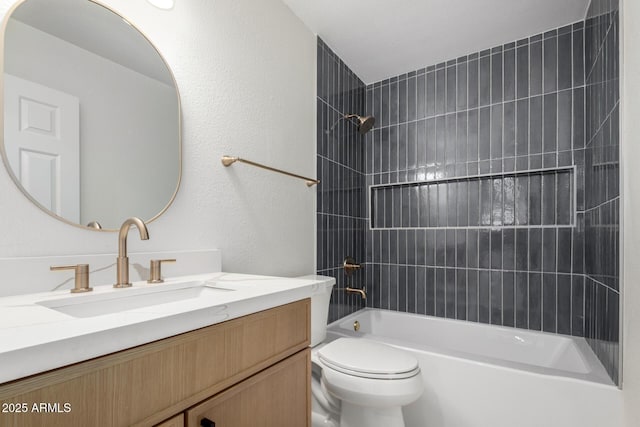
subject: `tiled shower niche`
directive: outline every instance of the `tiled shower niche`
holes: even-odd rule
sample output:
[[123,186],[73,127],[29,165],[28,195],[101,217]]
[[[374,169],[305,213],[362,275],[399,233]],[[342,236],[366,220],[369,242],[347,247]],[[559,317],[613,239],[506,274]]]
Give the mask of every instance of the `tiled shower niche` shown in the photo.
[[370,214],[371,229],[436,228],[485,228],[508,227],[516,228],[534,226],[543,227],[574,226],[576,222],[575,197],[575,167],[561,169],[493,174],[471,177],[417,182],[375,185],[369,186]]

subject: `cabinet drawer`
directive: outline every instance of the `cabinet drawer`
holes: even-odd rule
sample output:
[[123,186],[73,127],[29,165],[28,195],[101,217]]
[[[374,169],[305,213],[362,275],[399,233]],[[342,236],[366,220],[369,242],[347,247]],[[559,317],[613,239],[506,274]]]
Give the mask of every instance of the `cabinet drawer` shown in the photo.
[[149,426],[163,421],[193,405],[306,348],[309,344],[309,323],[310,301],[306,299],[180,335],[10,383],[0,386],[0,403],[24,403],[53,402],[70,404],[70,411],[59,413],[0,413],[0,425],[10,427],[27,427],[45,425],[54,427],[83,426]]
[[307,349],[247,379],[228,390],[186,411],[187,427],[201,427],[215,424],[215,427],[298,427],[309,426],[311,406],[310,397],[310,350]]

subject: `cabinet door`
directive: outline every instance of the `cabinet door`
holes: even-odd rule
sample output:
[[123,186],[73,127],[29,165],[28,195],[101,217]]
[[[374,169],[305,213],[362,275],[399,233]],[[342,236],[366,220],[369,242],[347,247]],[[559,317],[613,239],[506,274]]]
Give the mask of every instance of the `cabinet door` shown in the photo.
[[182,414],[180,414],[157,425],[154,427],[184,427],[184,414],[180,413]]
[[309,427],[311,406],[310,397],[310,354],[308,349],[298,353],[244,381],[224,392],[219,394],[187,411],[187,427],[215,426],[220,427]]

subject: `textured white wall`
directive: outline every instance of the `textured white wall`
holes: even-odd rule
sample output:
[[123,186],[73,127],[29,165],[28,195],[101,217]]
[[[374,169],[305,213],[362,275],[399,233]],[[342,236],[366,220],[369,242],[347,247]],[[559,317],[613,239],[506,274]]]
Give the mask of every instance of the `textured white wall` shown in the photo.
[[[225,169],[219,162],[223,154],[237,155],[302,174],[315,176],[315,37],[280,0],[203,0],[177,1],[174,10],[167,12],[156,9],[144,1],[104,0],[107,4],[136,24],[157,46],[173,70],[181,93],[183,126],[183,180],[175,202],[163,216],[149,225],[151,240],[142,243],[132,232],[129,242],[130,251],[156,251],[219,248],[222,252],[222,268],[227,271],[291,276],[314,273],[315,233],[315,188],[308,189],[303,182],[239,164]],[[87,231],[59,222],[30,204],[14,185],[4,168],[0,170],[0,257],[59,255],[90,253],[114,253],[117,249],[117,234]],[[0,13],[4,13],[11,1],[0,3]]]
[[622,166],[622,231],[621,236],[623,240],[623,337],[622,341],[623,355],[622,387],[625,400],[626,426],[631,427],[640,426],[640,264],[638,260],[640,256],[640,169],[636,166],[640,155],[640,76],[640,15],[640,3],[636,0],[622,0],[621,6],[622,40],[623,44],[622,59],[622,94],[621,98],[622,126],[621,156]]

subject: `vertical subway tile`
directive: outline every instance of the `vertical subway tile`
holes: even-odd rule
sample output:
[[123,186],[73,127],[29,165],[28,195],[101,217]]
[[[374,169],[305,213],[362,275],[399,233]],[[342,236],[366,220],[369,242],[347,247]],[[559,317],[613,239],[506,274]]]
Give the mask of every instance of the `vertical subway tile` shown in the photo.
[[428,163],[427,156],[427,123],[424,119],[415,123],[409,123],[409,132],[411,132],[411,125],[415,126],[416,132],[415,140],[417,153],[416,164],[418,168],[422,168],[426,167]]
[[403,79],[398,81],[397,85],[398,91],[398,123],[403,123],[407,121],[407,111],[408,105],[407,98],[408,100],[407,87],[407,79]]
[[452,229],[447,229],[445,233],[446,235],[446,243],[445,262],[446,267],[455,267],[456,259],[456,230]]
[[439,166],[444,165],[445,161],[446,134],[446,122],[444,116],[439,116],[435,118],[436,138],[436,164]]
[[449,165],[450,164],[455,164],[456,160],[456,147],[457,139],[456,135],[457,131],[456,124],[456,114],[455,113],[451,114],[447,114],[445,117],[446,134],[445,141],[446,139],[445,152],[445,163]]
[[435,72],[434,71],[426,73],[426,87],[425,91],[426,95],[426,117],[433,117],[436,112],[435,102],[436,96],[436,85]]
[[518,100],[529,96],[529,74],[530,70],[529,63],[529,45],[518,46],[516,53],[516,94]]
[[490,226],[493,218],[492,201],[493,203],[492,194],[492,181],[488,179],[483,179],[479,182],[480,188],[480,225],[486,226]]
[[468,116],[467,149],[467,160],[471,162],[478,160],[478,151],[479,123],[478,121],[479,117],[479,112],[476,108],[468,112]]
[[502,268],[505,270],[515,270],[515,257],[516,253],[515,248],[516,247],[515,240],[515,229],[504,229],[502,233],[503,234],[502,251]]
[[399,112],[399,99],[398,82],[392,82],[389,86],[389,124],[392,125],[398,124]]
[[446,112],[450,113],[456,111],[457,99],[456,91],[457,85],[457,75],[456,66],[455,65],[447,67],[446,72]]
[[503,180],[498,178],[492,180],[492,215],[491,224],[496,227],[503,226],[503,185]]
[[490,256],[490,234],[489,230],[484,229],[480,229],[478,232],[478,267],[481,268],[486,269],[490,268],[491,257]]
[[445,267],[446,235],[444,229],[437,229],[436,232],[436,236],[435,240],[436,242],[435,261],[435,265],[441,267]]
[[437,114],[441,114],[445,113],[446,109],[446,77],[445,68],[436,70],[436,74],[435,113]]
[[456,119],[457,132],[456,139],[456,163],[459,164],[463,163],[467,161],[467,112],[462,112],[457,114]]
[[555,333],[556,331],[556,312],[557,308],[556,303],[557,299],[556,290],[556,274],[543,274],[543,308],[542,327],[543,331]]
[[456,270],[452,268],[447,268],[445,271],[446,282],[445,285],[445,318],[455,318],[456,304]]
[[504,51],[504,68],[504,74],[503,78],[504,82],[504,101],[511,101],[515,100],[516,92],[516,49],[509,49]]
[[[410,77],[407,81],[407,91],[406,98],[403,102],[406,102],[407,114],[407,120],[411,121],[416,120],[417,116],[417,82],[416,77]],[[401,103],[403,100],[401,98]]]
[[456,75],[457,84],[456,89],[456,110],[458,111],[467,109],[467,62],[466,61],[457,64]]
[[528,241],[528,229],[517,229],[516,232],[516,260],[515,258],[516,265],[515,269],[519,271],[525,271],[529,270],[528,255],[528,250],[529,246]]
[[475,59],[468,62],[468,108],[477,108],[479,105],[479,59]]
[[466,308],[467,310],[466,319],[469,321],[478,322],[478,270],[470,269],[467,273],[467,296],[466,294],[467,304]]
[[545,38],[543,48],[544,64],[543,68],[544,72],[543,78],[544,84],[544,93],[552,92],[557,90],[557,83],[558,63],[557,58],[558,52],[557,37]]
[[390,123],[390,97],[389,85],[383,85],[381,89],[381,124],[383,127],[389,125]]
[[515,326],[519,328],[528,328],[529,307],[528,298],[529,300],[528,283],[528,273],[522,272],[518,272],[515,276]]
[[502,313],[502,273],[499,271],[491,271],[490,278],[491,282],[490,287],[490,324],[502,325]]
[[498,230],[491,230],[490,235],[490,269],[502,269],[502,231]]
[[490,56],[480,57],[479,66],[479,106],[486,106],[490,104],[491,100],[491,60]]
[[481,160],[485,160],[490,159],[491,151],[491,109],[487,107],[479,109],[479,140],[478,144],[479,158]]
[[426,308],[427,306],[427,276],[426,272],[427,268],[423,266],[416,268],[416,277],[415,281],[416,291],[416,313],[425,315],[427,312]]
[[500,103],[499,105],[493,105],[491,108],[491,115],[490,156],[493,159],[503,158],[502,136],[503,122],[503,107]]
[[531,174],[529,177],[529,196],[528,203],[529,207],[528,214],[528,223],[531,225],[541,225],[542,203],[542,180],[540,174]]
[[532,228],[529,231],[529,271],[542,271],[542,229]]
[[478,268],[478,230],[471,229],[467,231],[467,242],[466,246],[467,252],[466,258],[467,262],[467,266],[470,268]]
[[455,308],[455,315],[456,319],[462,320],[466,320],[466,316],[467,312],[466,308],[467,306],[467,285],[466,270],[458,269],[456,272],[456,279]]
[[526,156],[529,152],[529,103],[528,99],[522,99],[517,102],[516,107],[516,156]]
[[543,121],[542,98],[543,97],[537,96],[529,99],[529,154],[537,154],[542,152]]
[[489,271],[485,270],[480,270],[478,274],[478,321],[481,323],[490,323],[490,278]]
[[573,91],[573,148],[578,149],[585,146],[585,133],[584,129],[585,123],[585,107],[584,88],[575,88]]
[[585,73],[584,68],[584,44],[583,29],[578,31],[573,31],[572,33],[573,77],[573,82],[574,86],[580,86],[584,84]]
[[448,185],[445,183],[441,183],[437,185],[438,189],[438,227],[446,227],[448,222]]
[[558,151],[564,151],[571,150],[572,146],[572,93],[570,89],[565,91],[559,92],[558,96],[557,123],[557,147]]
[[542,225],[556,225],[556,220],[555,216],[556,212],[556,174],[548,173],[542,175]]
[[558,64],[558,90],[569,89],[572,85],[572,36],[570,32],[558,36],[557,54]]
[[515,326],[515,318],[516,314],[515,305],[515,273],[511,272],[503,272],[502,277],[502,304],[503,310],[502,314],[503,318],[502,323],[505,326]]
[[416,267],[412,266],[408,266],[406,270],[406,293],[405,297],[406,301],[406,311],[410,313],[417,313],[417,294],[416,271]]
[[417,76],[416,85],[416,115],[417,119],[421,119],[427,117],[426,106],[426,74],[422,74]]
[[543,272],[556,272],[556,228],[546,228],[542,230],[542,256]]
[[436,279],[436,269],[432,268],[426,268],[425,297],[425,311],[427,315],[435,315],[436,299],[436,289],[435,285]]
[[445,288],[446,284],[445,269],[443,268],[435,268],[435,275],[436,278],[435,283],[435,315],[439,317],[445,317],[446,313]]
[[557,271],[560,273],[571,273],[572,242],[571,231],[573,231],[569,228],[559,228],[557,232],[558,233],[557,240]]
[[558,129],[557,120],[557,96],[554,92],[553,94],[544,95],[544,121],[543,144],[543,152],[548,153],[557,151],[557,133]]
[[514,102],[507,102],[504,104],[503,135],[503,155],[506,157],[513,157],[516,153],[516,106]]
[[432,229],[426,231],[425,249],[425,260],[426,258],[425,264],[428,266],[435,266],[436,240],[436,231]]
[[571,281],[571,275],[559,274],[557,277],[557,300],[556,304],[557,308],[557,333],[567,335],[571,334],[571,309],[572,299],[571,288],[572,290]]
[[492,55],[491,56],[491,104],[502,102],[503,100],[503,53],[497,53]]
[[542,41],[530,43],[529,50],[529,67],[530,79],[529,77],[530,85],[530,95],[538,95],[542,93],[542,72],[543,68],[542,59]]
[[467,183],[468,203],[467,205],[468,211],[468,225],[473,227],[480,225],[480,185],[478,180],[469,180]]
[[528,293],[529,325],[529,329],[537,330],[541,330],[542,324],[542,274],[538,273],[529,273]]

